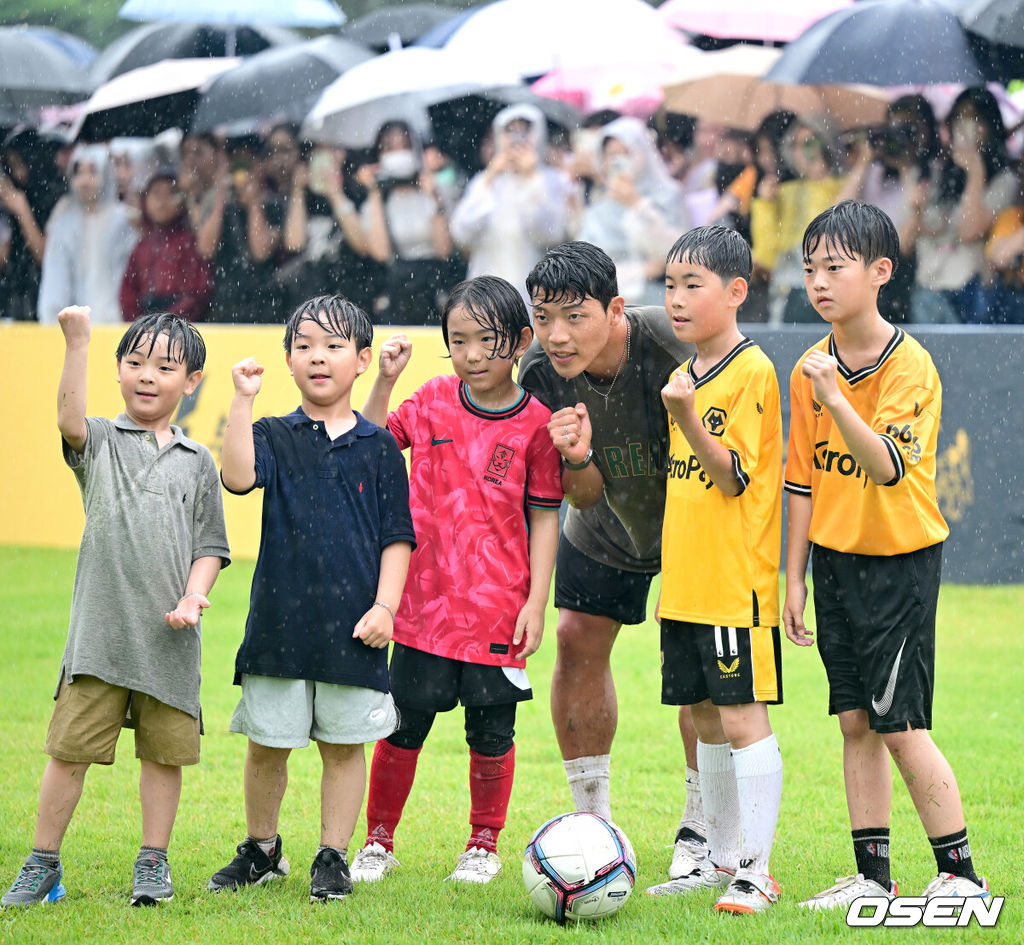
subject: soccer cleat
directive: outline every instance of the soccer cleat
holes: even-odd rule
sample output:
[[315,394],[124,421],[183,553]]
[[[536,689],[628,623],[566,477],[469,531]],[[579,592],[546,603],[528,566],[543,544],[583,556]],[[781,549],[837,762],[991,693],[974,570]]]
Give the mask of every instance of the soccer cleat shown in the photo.
[[798,903],[799,907],[819,911],[846,908],[855,900],[864,896],[894,898],[899,894],[897,883],[890,881],[889,891],[874,880],[865,878],[862,873],[837,879],[836,884],[804,901]]
[[689,836],[677,839],[674,844],[672,860],[668,873],[670,880],[680,879],[706,870],[715,868],[709,857],[709,850],[704,839],[688,831]]
[[55,869],[44,864],[31,854],[25,861],[12,885],[0,900],[1,907],[27,907],[39,904],[45,905],[57,902],[65,897],[66,891],[61,881],[62,875],[62,868],[59,864]]
[[709,867],[695,871],[689,875],[670,880],[666,882],[648,887],[645,891],[648,895],[656,896],[677,895],[683,895],[696,890],[711,888],[718,889],[728,887],[734,876],[734,871],[717,867],[709,860]]
[[488,883],[501,871],[502,865],[499,856],[480,847],[473,847],[460,855],[455,868],[445,881],[451,880],[481,884]]
[[152,853],[143,853],[136,859],[133,869],[133,885],[131,899],[131,906],[156,906],[159,902],[173,900],[173,887],[171,879],[171,872],[168,862]]
[[753,914],[765,911],[777,902],[781,896],[781,888],[774,878],[767,874],[760,874],[748,869],[739,868],[725,893],[715,902],[714,911],[738,914]]
[[991,893],[987,881],[984,877],[980,877],[980,885],[965,877],[946,872],[942,872],[926,886],[921,895],[927,899],[940,897],[961,898],[989,898]]
[[312,903],[343,899],[353,891],[353,884],[346,858],[333,848],[325,847],[318,852],[310,869],[311,880],[310,893],[310,902]]
[[208,883],[208,890],[235,889],[250,885],[260,885],[273,879],[287,875],[290,869],[289,863],[282,855],[282,839],[277,834],[274,851],[269,856],[265,854],[254,839],[248,838],[237,847],[237,854],[230,863],[215,874]]
[[381,880],[396,867],[400,864],[392,853],[379,843],[371,842],[358,851],[350,866],[350,874],[353,882],[376,882]]

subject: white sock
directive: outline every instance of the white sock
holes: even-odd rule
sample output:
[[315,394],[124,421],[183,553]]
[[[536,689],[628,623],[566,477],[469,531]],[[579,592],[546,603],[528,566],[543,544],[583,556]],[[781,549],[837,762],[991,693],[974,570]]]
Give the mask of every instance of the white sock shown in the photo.
[[773,734],[749,746],[732,752],[740,813],[742,835],[740,857],[753,871],[765,874],[769,873],[769,860],[778,818],[782,789],[782,760],[777,738]]
[[564,767],[576,810],[593,813],[607,820],[612,821],[610,802],[610,754],[587,756],[562,761]]
[[739,863],[740,813],[737,794],[737,785],[730,744],[707,744],[698,740],[697,748],[699,769],[701,774],[701,789],[710,857],[715,864],[723,868],[736,869]]
[[271,856],[275,849],[279,835],[275,834],[273,837],[264,839],[252,837],[250,839],[254,840],[258,846],[267,856]]
[[687,828],[701,836],[706,836],[706,828],[705,824],[699,771],[686,766],[685,783],[685,806],[679,825],[679,830]]

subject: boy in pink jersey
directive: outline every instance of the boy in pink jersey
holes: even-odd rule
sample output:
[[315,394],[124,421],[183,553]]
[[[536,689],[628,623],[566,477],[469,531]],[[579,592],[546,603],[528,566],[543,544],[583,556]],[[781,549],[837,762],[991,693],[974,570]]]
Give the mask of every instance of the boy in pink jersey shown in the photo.
[[378,881],[395,867],[394,834],[413,783],[419,753],[437,713],[464,704],[470,759],[471,836],[449,879],[486,884],[502,869],[496,839],[505,822],[514,774],[514,726],[517,703],[532,698],[524,661],[540,646],[558,538],[558,511],[562,497],[559,457],[547,428],[552,413],[512,380],[513,368],[534,337],[525,304],[513,286],[499,277],[483,276],[456,285],[442,313],[442,332],[456,374],[433,378],[389,415],[386,408],[394,384],[411,357],[411,344],[404,335],[393,335],[381,348],[379,374],[363,411],[366,417],[388,427],[402,449],[411,448],[410,501],[418,541],[401,605],[396,615],[390,671],[392,692],[401,717],[398,730],[375,746],[367,806],[368,838],[350,866],[353,881]]

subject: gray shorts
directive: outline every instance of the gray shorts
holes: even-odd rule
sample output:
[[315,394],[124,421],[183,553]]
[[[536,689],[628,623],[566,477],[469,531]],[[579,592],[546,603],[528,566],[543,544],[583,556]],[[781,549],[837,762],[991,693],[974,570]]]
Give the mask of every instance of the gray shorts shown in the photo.
[[367,688],[293,679],[247,675],[243,674],[241,682],[242,695],[231,720],[230,731],[247,735],[256,744],[274,748],[299,748],[307,746],[310,740],[340,745],[359,744],[376,741],[391,734],[397,727],[397,714],[391,694]]

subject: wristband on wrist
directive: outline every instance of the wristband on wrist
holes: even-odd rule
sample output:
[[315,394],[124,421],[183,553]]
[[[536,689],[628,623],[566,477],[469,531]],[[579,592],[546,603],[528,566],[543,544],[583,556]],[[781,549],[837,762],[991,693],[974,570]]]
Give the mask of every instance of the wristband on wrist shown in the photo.
[[393,622],[395,617],[394,611],[390,605],[382,601],[374,601],[374,606],[378,606],[384,608],[390,615]]
[[594,452],[592,448],[589,448],[583,460],[577,463],[570,462],[563,456],[561,461],[564,466],[571,471],[579,471],[587,467],[593,462]]

